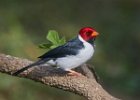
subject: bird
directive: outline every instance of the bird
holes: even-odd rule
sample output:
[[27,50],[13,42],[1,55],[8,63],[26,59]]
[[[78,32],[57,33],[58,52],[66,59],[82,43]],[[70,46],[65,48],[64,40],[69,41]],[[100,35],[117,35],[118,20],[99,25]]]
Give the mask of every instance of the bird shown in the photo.
[[90,27],[84,27],[82,28],[81,28],[78,35],[74,38],[70,40],[64,44],[53,49],[38,57],[39,59],[39,60],[27,66],[20,69],[13,73],[13,75],[17,75],[30,68],[34,66],[45,64],[49,64],[57,66],[57,68],[59,68],[63,69],[63,70],[68,72],[68,75],[76,76],[80,76],[81,75],[80,73],[73,70],[74,68],[78,67],[83,64],[85,63],[93,57],[95,47],[94,42],[96,38],[99,34],[94,28]]

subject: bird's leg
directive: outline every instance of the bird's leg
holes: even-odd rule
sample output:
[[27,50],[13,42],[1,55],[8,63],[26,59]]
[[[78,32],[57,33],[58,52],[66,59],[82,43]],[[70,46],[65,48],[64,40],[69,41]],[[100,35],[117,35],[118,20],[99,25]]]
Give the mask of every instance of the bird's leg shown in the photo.
[[67,74],[70,76],[81,76],[82,74],[72,70],[66,70],[70,73]]

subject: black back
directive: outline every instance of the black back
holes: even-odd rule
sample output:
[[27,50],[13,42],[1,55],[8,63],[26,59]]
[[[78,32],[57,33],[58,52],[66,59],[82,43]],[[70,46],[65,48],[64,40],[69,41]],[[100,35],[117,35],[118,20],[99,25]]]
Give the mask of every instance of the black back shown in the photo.
[[65,44],[61,46],[55,48],[51,50],[39,57],[39,58],[43,59],[46,58],[50,58],[54,59],[64,57],[68,55],[74,55],[78,54],[79,50],[83,48],[84,48],[83,42],[80,41],[78,37],[75,38],[69,41]]

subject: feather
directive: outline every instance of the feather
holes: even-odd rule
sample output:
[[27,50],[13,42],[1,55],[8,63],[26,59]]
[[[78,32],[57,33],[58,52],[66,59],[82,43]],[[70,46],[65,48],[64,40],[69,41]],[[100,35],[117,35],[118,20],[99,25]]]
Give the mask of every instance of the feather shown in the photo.
[[41,59],[37,61],[36,62],[29,65],[25,67],[24,67],[17,71],[13,73],[13,75],[17,75],[26,70],[37,65],[39,65],[43,64],[49,60],[51,59],[48,58],[46,59]]

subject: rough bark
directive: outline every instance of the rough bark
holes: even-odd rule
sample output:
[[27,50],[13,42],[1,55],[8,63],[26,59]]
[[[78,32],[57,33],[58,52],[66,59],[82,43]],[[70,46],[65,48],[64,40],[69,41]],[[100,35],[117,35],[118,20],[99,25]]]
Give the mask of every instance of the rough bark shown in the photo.
[[[83,76],[78,77],[74,76],[67,76],[66,72],[63,71],[59,69],[52,67],[44,65],[43,66],[35,67],[27,70],[20,74],[18,77],[23,77],[29,79],[31,79],[35,81],[40,82],[44,84],[48,85],[52,87],[54,87],[67,91],[69,91],[76,94],[80,95],[84,97],[88,100],[120,100],[112,96],[103,89],[101,85],[97,82],[96,81],[93,74],[92,73],[88,68],[87,65],[82,65],[80,71],[78,68],[78,72],[79,71],[83,73]],[[17,70],[31,63],[33,62],[28,60],[16,57],[10,56],[11,55],[0,54],[0,72],[5,73],[10,75]],[[82,69],[83,68],[85,69]]]

